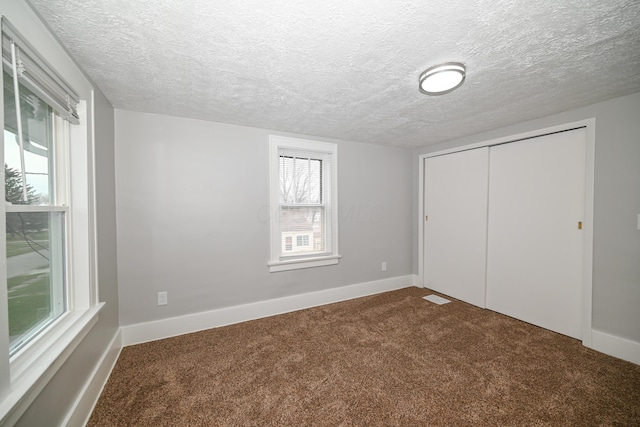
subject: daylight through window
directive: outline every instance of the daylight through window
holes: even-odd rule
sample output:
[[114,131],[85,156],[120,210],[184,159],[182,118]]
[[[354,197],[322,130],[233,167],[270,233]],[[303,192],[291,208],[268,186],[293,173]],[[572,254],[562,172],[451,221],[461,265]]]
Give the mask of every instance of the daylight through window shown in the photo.
[[[336,163],[337,147],[333,144],[321,143],[281,137],[271,137],[271,183],[272,205],[272,252],[271,271],[278,271],[286,269],[332,264],[337,263],[337,230]],[[328,262],[305,264],[306,261],[316,261],[320,259]]]
[[2,144],[5,182],[4,189],[4,205],[6,286],[10,356],[16,355],[23,348],[69,310],[67,238],[69,215],[68,193],[69,159],[68,152],[69,122],[79,123],[76,107],[79,97],[3,16],[1,20],[2,29],[3,87],[4,126]]
[[[54,123],[57,119],[51,107],[20,83],[18,92],[19,106],[15,102],[13,75],[4,73],[4,161],[6,217],[6,256],[10,354],[17,351],[49,324],[66,311],[65,256],[65,228],[67,209],[60,202],[56,188],[57,179],[56,152],[63,153],[62,142],[56,140]],[[22,142],[19,136],[19,128],[22,132]]]

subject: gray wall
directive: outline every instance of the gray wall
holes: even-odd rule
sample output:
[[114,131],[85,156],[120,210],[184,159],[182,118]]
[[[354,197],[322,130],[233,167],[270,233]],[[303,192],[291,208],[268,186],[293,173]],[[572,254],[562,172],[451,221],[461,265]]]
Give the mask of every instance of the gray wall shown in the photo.
[[[339,246],[342,257],[338,265],[275,273],[268,272],[269,240],[268,135],[277,133],[261,129],[150,114],[116,110],[116,154],[119,290],[120,321],[122,326],[236,305],[409,274],[412,270],[411,177],[411,151],[367,144],[338,141],[339,185]],[[168,290],[168,306],[158,306],[156,293]],[[380,272],[381,261],[388,261],[388,271]],[[321,138],[301,137],[326,141]]]
[[413,246],[414,272],[417,273],[418,259],[417,207],[418,187],[418,156],[422,154],[571,122],[595,117],[596,142],[595,179],[593,286],[593,329],[640,343],[640,247],[640,233],[637,229],[637,216],[640,212],[640,92],[586,107],[455,140],[414,151],[413,168],[414,201],[413,208],[414,239]]
[[118,292],[116,206],[115,149],[115,123],[114,110],[109,102],[100,91],[95,91],[95,136],[96,140],[95,151],[95,161],[96,213],[97,221],[96,225],[97,239],[99,300],[107,303],[99,315],[105,329],[105,337],[112,337],[119,329]]

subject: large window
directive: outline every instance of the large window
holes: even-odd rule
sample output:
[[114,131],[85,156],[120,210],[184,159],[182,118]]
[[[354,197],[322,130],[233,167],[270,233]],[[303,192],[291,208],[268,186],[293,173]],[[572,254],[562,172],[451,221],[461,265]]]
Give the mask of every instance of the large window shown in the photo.
[[[4,203],[0,204],[0,222],[4,227],[4,233],[0,233],[0,260],[4,266],[0,271],[0,424],[13,425],[37,394],[96,322],[101,306],[97,301],[94,261],[92,182],[92,143],[87,123],[87,106],[67,82],[17,29],[2,15],[0,21],[2,37],[2,111],[1,117],[3,132],[0,141],[0,156],[4,169]],[[55,51],[48,44],[46,54],[64,64],[70,64],[61,48]],[[87,83],[79,79],[86,96],[90,96]],[[39,34],[37,26],[23,28],[30,33]],[[65,65],[68,74],[74,74],[73,69]],[[33,37],[41,41],[47,38]]]
[[271,260],[269,264],[271,272],[293,269],[335,264],[339,260],[337,234],[337,145],[276,136],[271,136],[270,142],[271,230]]

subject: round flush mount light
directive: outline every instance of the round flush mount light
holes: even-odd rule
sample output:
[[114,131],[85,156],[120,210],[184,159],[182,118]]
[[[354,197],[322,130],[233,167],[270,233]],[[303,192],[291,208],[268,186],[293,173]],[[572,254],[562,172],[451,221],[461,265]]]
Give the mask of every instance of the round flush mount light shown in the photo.
[[420,75],[419,82],[419,91],[428,95],[442,95],[450,92],[461,86],[465,79],[466,75],[466,68],[462,63],[454,62],[451,62],[428,68]]

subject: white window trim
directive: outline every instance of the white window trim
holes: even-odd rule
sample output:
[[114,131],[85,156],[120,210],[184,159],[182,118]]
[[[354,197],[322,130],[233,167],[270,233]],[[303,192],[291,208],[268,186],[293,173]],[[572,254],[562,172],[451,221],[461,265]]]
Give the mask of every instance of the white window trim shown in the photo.
[[[336,144],[272,135],[269,138],[269,172],[270,194],[270,260],[267,264],[271,272],[276,272],[338,264],[340,257],[338,247],[338,179],[337,175],[338,167],[338,150]],[[331,189],[331,199],[328,203],[331,207],[331,253],[324,252],[318,255],[305,255],[288,259],[280,259],[281,242],[279,218],[280,208],[280,177],[279,150],[282,148],[313,151],[324,153],[330,153],[332,160],[331,177],[330,181]]]

